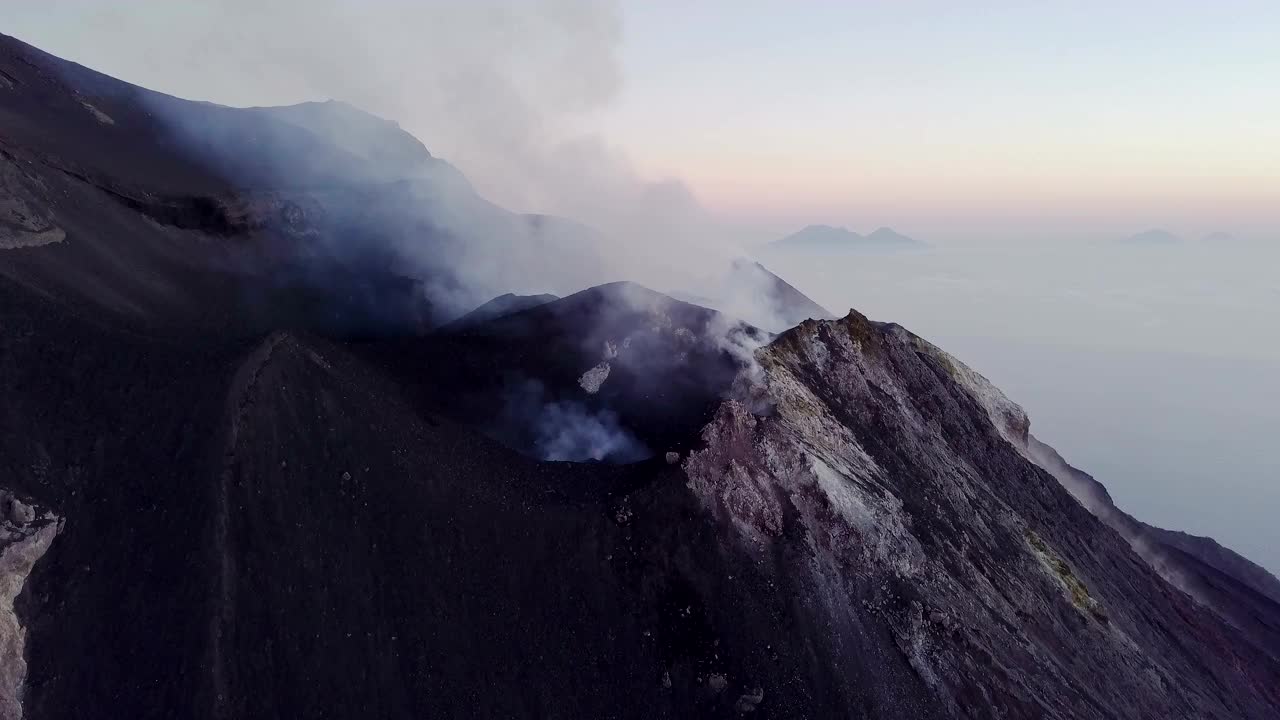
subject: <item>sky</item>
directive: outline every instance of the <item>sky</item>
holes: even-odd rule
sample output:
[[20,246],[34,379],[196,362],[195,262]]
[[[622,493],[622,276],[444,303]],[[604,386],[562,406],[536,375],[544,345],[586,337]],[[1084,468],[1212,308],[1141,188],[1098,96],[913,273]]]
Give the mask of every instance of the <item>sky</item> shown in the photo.
[[[509,115],[546,134],[536,144],[588,145],[647,180],[678,179],[701,205],[748,236],[766,238],[813,222],[866,230],[882,225],[941,241],[953,238],[1053,239],[1124,236],[1155,226],[1196,237],[1219,229],[1250,238],[1280,236],[1280,26],[1280,4],[1270,0],[1125,2],[792,2],[755,0],[475,2],[478,12],[458,11],[458,3],[339,0],[261,4],[238,0],[173,3],[161,0],[5,0],[4,28],[46,49],[156,89],[233,104],[271,104],[331,95],[393,116],[500,203],[537,211],[558,211],[561,204],[527,191],[545,168],[512,174],[508,157],[476,150],[479,144],[441,118],[451,110],[505,145],[526,143],[500,120]],[[439,79],[483,54],[497,57],[506,76],[501,84]],[[330,73],[302,76],[304,48],[326,48]],[[470,112],[457,96],[469,96],[490,112]],[[506,103],[520,95],[520,113]]]
[[1124,233],[1134,227],[1167,226],[1178,232],[1202,234],[1216,228],[1261,232],[1276,228],[1280,183],[1280,3],[1155,1],[1050,3],[856,2],[637,3],[629,6],[623,61],[628,84],[611,118],[615,136],[648,169],[678,173],[709,206],[723,212],[801,222],[810,218],[869,229],[883,223],[931,235],[963,229],[974,234],[1042,233],[1054,230]]
[[702,3],[692,13],[668,3],[634,4],[623,54],[629,86],[618,107],[615,134],[645,166],[680,173],[705,202],[720,211],[799,221],[814,217],[867,225],[919,225],[918,231],[1046,232],[1050,224],[1106,233],[1158,224],[1192,234],[1213,228],[1274,229],[1280,192],[1280,65],[1280,3],[1200,3],[1166,0],[1155,3]]
[[[1280,1],[946,2],[471,0],[199,0],[0,0],[0,31],[117,77],[175,95],[236,105],[266,105],[336,97],[395,120],[463,172],[484,195],[510,209],[566,215],[623,236],[645,250],[688,252],[689,229],[726,235],[748,244],[781,236],[814,222],[867,231],[886,225],[927,241],[930,249],[898,256],[765,259],[768,265],[831,310],[856,309],[924,335],[989,377],[1030,412],[1035,433],[1107,485],[1123,509],[1158,525],[1209,535],[1280,571],[1280,462],[1272,436],[1280,421],[1280,164]],[[1179,248],[1118,248],[1111,242],[1157,226],[1192,240]],[[1241,243],[1194,243],[1214,230],[1233,233]]]

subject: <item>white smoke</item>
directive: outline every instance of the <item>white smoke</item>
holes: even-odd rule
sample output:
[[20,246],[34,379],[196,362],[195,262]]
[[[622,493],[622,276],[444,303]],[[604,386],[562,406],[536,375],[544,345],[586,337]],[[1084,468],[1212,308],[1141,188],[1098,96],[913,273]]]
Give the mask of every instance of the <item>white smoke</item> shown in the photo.
[[[87,20],[103,33],[154,39],[144,47],[112,47],[115,63],[90,57],[83,60],[138,84],[182,96],[241,106],[274,106],[332,98],[350,103],[254,110],[267,129],[242,133],[244,113],[145,96],[153,115],[171,125],[173,137],[234,178],[253,176],[271,188],[316,188],[345,225],[326,239],[339,262],[391,254],[405,261],[394,269],[423,282],[437,315],[460,314],[502,293],[552,293],[562,296],[611,281],[630,280],[664,292],[681,291],[692,300],[771,331],[787,327],[775,278],[755,263],[744,262],[742,246],[700,206],[690,188],[675,178],[647,178],[599,129],[595,120],[623,91],[619,51],[624,23],[618,3],[581,0],[431,0],[407,2],[205,0],[189,7],[191,22],[168,22],[163,32],[148,29],[155,8],[144,4],[86,5]],[[543,459],[627,461],[649,453],[608,410],[592,410],[563,398],[513,402],[514,432],[536,432],[511,444],[535,449]],[[753,352],[768,337],[746,332],[733,320],[717,317],[706,337],[758,375]],[[396,122],[443,162],[414,165],[423,149],[389,125],[350,106]],[[622,297],[641,311],[653,298],[623,290]],[[582,385],[589,392],[605,379],[606,364]],[[317,137],[337,154],[307,143]]]
[[653,453],[625,426],[612,410],[591,408],[572,399],[553,399],[543,384],[535,379],[512,384],[507,390],[502,418],[498,421],[497,434],[499,439],[543,460],[580,462],[585,461],[630,462],[645,459]]
[[[461,193],[452,192],[436,220],[466,238],[509,236],[502,258],[483,242],[464,242],[453,262],[463,281],[456,302],[476,304],[504,291],[568,293],[587,286],[626,278],[660,290],[697,291],[708,303],[758,325],[780,330],[772,289],[749,274],[728,273],[743,252],[741,244],[700,206],[691,190],[676,178],[645,178],[599,128],[599,117],[624,91],[620,49],[625,27],[619,2],[591,0],[431,0],[373,3],[354,0],[205,0],[160,14],[152,3],[104,4],[74,0],[96,37],[148,37],[148,43],[109,46],[82,60],[137,83],[182,96],[235,105],[271,105],[334,98],[395,121],[463,173],[482,197],[510,210],[570,218],[583,224],[531,230],[515,221],[494,228],[488,203],[453,202]],[[385,132],[368,122],[340,122],[308,127],[343,148],[363,148],[367,134]],[[539,247],[523,234],[555,235],[556,262],[538,256]]]
[[538,435],[536,446],[541,459],[553,461],[583,461],[587,460],[625,462],[640,460],[651,455],[644,445],[622,426],[616,414],[607,410],[592,413],[577,403],[552,402],[544,406],[537,422]]

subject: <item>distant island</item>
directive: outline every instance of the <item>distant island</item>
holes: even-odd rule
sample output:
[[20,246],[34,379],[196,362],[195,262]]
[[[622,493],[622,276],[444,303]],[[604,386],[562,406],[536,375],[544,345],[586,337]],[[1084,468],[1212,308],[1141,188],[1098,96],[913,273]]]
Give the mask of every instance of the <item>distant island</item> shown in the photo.
[[1208,243],[1229,243],[1237,241],[1237,237],[1231,233],[1223,231],[1214,231],[1204,236],[1201,242]]
[[1160,229],[1150,229],[1128,237],[1121,241],[1123,244],[1138,245],[1163,245],[1176,244],[1183,241],[1180,237],[1166,230]]
[[836,250],[874,249],[904,249],[925,247],[924,243],[886,227],[881,227],[866,236],[843,227],[815,224],[806,227],[790,235],[770,243],[768,247],[777,249]]

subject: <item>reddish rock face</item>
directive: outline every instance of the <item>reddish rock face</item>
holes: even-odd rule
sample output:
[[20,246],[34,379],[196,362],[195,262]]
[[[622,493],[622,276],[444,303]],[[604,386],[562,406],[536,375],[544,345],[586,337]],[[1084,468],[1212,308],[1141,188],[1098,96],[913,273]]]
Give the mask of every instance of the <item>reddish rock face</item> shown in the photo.
[[[1164,582],[1111,528],[1089,512],[1026,454],[1029,425],[1025,413],[969,368],[899,327],[870,323],[854,313],[844,320],[803,323],[756,353],[763,372],[752,396],[768,399],[769,413],[755,417],[736,401],[727,401],[703,434],[704,446],[685,462],[690,488],[712,515],[738,533],[742,545],[763,559],[775,556],[777,546],[800,546],[805,559],[780,570],[823,601],[809,608],[820,627],[880,627],[927,689],[930,704],[949,713],[997,712],[1017,717],[1059,712],[1071,717],[1092,716],[1099,701],[1120,716],[1192,717],[1269,711],[1277,699],[1267,679],[1276,672],[1276,660],[1253,648],[1237,629]],[[1189,637],[1202,644],[1207,656],[1185,656],[1178,648]],[[1234,686],[1243,694],[1212,701],[1214,686]],[[1251,670],[1223,671],[1248,657],[1262,664]],[[844,668],[859,662],[836,651],[832,664]],[[1149,590],[1133,594],[1135,580]],[[1150,668],[1137,677],[1127,668]]]

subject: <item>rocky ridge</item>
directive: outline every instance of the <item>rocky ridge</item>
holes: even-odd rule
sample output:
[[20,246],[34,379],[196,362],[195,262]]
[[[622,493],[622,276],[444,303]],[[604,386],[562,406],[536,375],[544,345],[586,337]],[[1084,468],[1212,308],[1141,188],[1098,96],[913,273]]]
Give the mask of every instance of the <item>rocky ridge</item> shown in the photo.
[[[974,373],[896,325],[872,323],[853,312],[840,321],[803,323],[758,353],[762,380],[740,399],[728,401],[702,435],[706,445],[685,462],[690,489],[764,563],[788,549],[786,572],[815,621],[840,639],[827,652],[851,707],[872,704],[876,717],[921,717],[932,711],[947,716],[1070,717],[1261,717],[1276,712],[1276,662],[1251,647],[1232,627],[1162,580],[1118,535],[1076,501],[1056,479],[1025,457],[1014,440],[1026,417]],[[903,657],[912,673],[899,677],[889,674],[871,690],[849,671],[870,654],[877,658]]]

